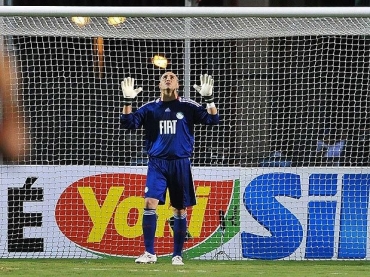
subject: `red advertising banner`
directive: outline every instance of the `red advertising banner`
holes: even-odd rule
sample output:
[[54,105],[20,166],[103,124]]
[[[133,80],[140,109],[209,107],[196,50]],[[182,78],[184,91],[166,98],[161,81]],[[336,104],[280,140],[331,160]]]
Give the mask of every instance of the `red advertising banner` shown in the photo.
[[[145,175],[128,173],[106,173],[82,178],[68,186],[60,196],[55,209],[55,216],[58,227],[66,237],[81,247],[96,253],[105,255],[136,256],[144,251],[141,222],[144,204]],[[220,224],[220,211],[227,211],[233,191],[233,181],[204,181],[196,180],[195,185],[197,197],[197,205],[192,208],[188,209],[188,228],[191,238],[186,244],[186,248],[191,248],[201,243],[212,235],[218,228]],[[172,232],[170,220],[173,215],[171,206],[167,203],[157,208],[158,219],[155,246],[158,255],[166,255],[172,253]]]

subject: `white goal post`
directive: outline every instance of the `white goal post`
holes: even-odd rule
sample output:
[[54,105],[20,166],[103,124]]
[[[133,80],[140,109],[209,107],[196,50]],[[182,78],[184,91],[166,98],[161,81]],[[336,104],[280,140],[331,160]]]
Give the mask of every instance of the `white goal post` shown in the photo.
[[[0,34],[4,51],[13,58],[20,74],[14,77],[28,123],[31,142],[29,156],[15,163],[6,161],[1,166],[0,216],[1,236],[0,258],[94,258],[112,256],[134,258],[143,251],[141,221],[147,159],[142,130],[131,131],[119,129],[119,116],[122,106],[121,80],[128,76],[134,77],[138,86],[144,87],[133,109],[158,97],[159,76],[166,71],[174,71],[181,79],[180,93],[201,103],[201,98],[192,88],[203,72],[212,75],[215,81],[215,101],[221,117],[220,126],[195,126],[195,152],[192,159],[198,204],[188,211],[188,236],[183,258],[248,260],[252,259],[285,260],[326,259],[370,259],[370,244],[367,239],[370,186],[370,93],[370,7],[279,8],[271,7],[32,7],[2,6],[0,10]],[[170,256],[172,249],[171,210],[168,204],[159,208],[156,247],[159,256]],[[156,56],[163,63],[155,65]]]

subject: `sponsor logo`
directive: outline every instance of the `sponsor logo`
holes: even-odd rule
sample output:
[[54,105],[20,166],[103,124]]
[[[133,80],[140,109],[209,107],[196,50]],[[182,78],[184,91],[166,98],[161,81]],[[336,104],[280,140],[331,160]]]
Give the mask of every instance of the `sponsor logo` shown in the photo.
[[40,237],[34,238],[29,238],[25,235],[24,228],[40,227],[42,226],[43,218],[41,211],[37,213],[28,213],[24,211],[24,202],[44,202],[44,192],[43,188],[37,187],[32,187],[38,178],[36,177],[28,177],[22,187],[14,187],[8,188],[8,234],[7,238],[8,248],[8,252],[44,252],[44,238]]
[[177,120],[160,120],[159,123],[159,130],[160,134],[176,134],[176,128]]
[[[146,176],[137,174],[113,173],[111,174],[103,174],[86,177],[75,182],[65,189],[58,200],[55,211],[55,216],[58,227],[66,237],[81,247],[97,253],[108,255],[131,256],[137,256],[144,251],[142,228],[142,217],[144,202],[143,194],[145,187]],[[186,242],[185,249],[190,249],[204,242],[216,232],[220,225],[219,211],[227,211],[232,197],[234,184],[232,180],[226,181],[195,181],[197,200],[197,205],[188,209],[188,231],[191,236]],[[167,204],[159,206],[157,210],[158,218],[155,244],[158,255],[166,255],[173,252],[173,235],[170,220],[173,215],[171,206]]]
[[[270,173],[261,175],[252,180],[244,190],[243,203],[245,208],[259,224],[269,231],[270,235],[266,236],[245,232],[241,232],[242,253],[244,258],[273,260],[289,257],[304,243],[305,259],[330,259],[334,258],[345,259],[362,259],[366,258],[368,234],[368,222],[370,183],[370,174],[343,174],[342,178],[338,181],[338,174],[314,173],[309,176],[309,184],[308,191],[304,192],[300,175],[289,173]],[[289,197],[293,199],[301,199],[302,195],[308,198],[307,206],[301,214],[293,213],[279,201],[279,197]],[[306,222],[300,221],[299,215],[307,214]],[[339,197],[340,201],[335,200]]]

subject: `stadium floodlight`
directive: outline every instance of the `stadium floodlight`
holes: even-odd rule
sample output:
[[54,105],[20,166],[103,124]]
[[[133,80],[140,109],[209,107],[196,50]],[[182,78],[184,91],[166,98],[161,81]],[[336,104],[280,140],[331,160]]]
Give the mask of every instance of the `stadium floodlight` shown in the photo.
[[126,17],[108,17],[108,21],[107,19],[108,24],[114,26],[124,23],[126,21]]
[[164,68],[163,69],[167,67],[168,63],[168,59],[165,56],[157,54],[156,55],[155,54],[151,60],[152,63],[156,66],[160,68]]
[[90,17],[75,16],[77,17],[71,17],[72,22],[73,22],[77,25],[81,27],[83,27],[87,25],[88,23],[89,25],[90,19],[91,21]]

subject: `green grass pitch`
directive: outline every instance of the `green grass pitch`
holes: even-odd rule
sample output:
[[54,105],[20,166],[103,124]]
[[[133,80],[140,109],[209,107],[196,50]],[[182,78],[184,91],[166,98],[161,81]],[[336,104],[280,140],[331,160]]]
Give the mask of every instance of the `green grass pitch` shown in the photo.
[[39,277],[43,276],[64,277],[84,276],[93,277],[135,276],[146,277],[156,276],[165,277],[175,277],[179,276],[192,277],[244,276],[248,277],[257,276],[271,276],[275,277],[284,276],[295,277],[306,276],[313,277],[318,276],[322,277],[327,276],[344,276],[348,277],[353,276],[357,277],[370,276],[370,261],[253,261],[233,261],[215,260],[211,261],[195,260],[185,260],[185,266],[172,266],[169,258],[160,258],[156,264],[135,264],[133,259],[108,258],[104,259],[0,259],[0,276],[16,276]]

